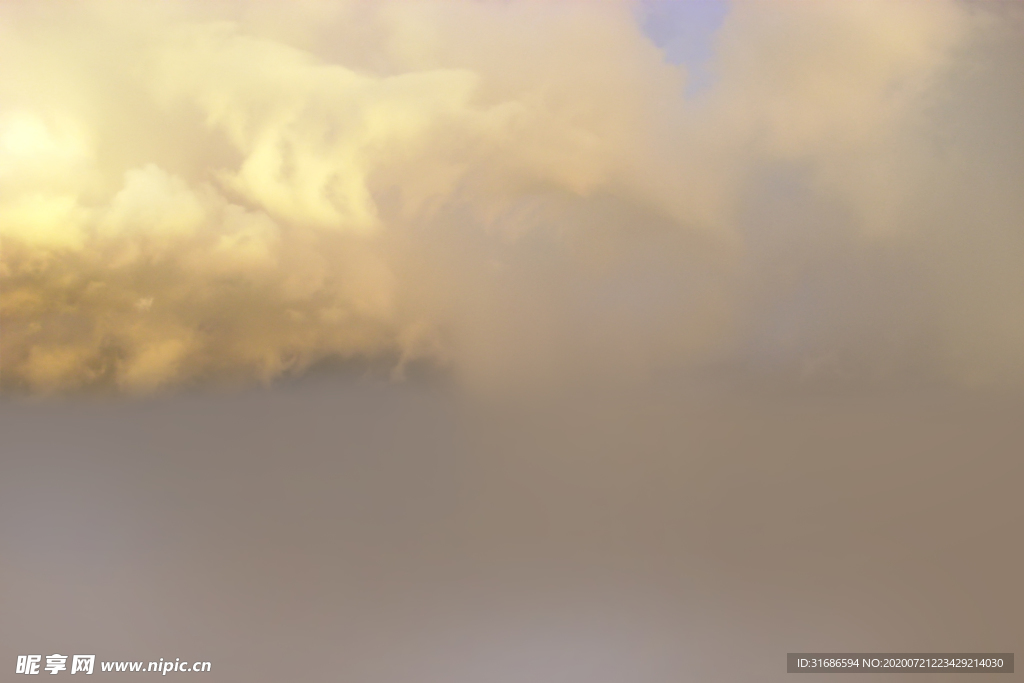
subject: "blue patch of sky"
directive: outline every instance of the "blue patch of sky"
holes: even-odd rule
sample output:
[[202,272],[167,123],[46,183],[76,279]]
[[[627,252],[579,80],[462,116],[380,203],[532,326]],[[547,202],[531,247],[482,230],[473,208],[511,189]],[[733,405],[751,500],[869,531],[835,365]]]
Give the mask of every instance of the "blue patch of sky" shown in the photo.
[[686,88],[686,97],[692,97],[711,86],[715,79],[709,67],[714,47],[714,35],[721,25],[729,11],[729,0],[642,0],[639,7],[638,19],[644,32],[663,52],[668,62],[686,67],[689,76]]

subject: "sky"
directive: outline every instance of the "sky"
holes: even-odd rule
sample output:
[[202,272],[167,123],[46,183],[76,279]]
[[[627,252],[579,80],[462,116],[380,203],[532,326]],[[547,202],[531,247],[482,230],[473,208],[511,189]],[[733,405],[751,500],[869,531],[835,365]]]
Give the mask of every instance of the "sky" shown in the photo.
[[0,9],[0,667],[22,654],[95,653],[100,660],[201,659],[214,663],[209,681],[555,682],[783,680],[786,651],[1013,651],[1021,641],[1020,458],[1024,346],[1024,132],[1024,11],[1017,3],[960,1],[410,0],[56,0],[7,0]]

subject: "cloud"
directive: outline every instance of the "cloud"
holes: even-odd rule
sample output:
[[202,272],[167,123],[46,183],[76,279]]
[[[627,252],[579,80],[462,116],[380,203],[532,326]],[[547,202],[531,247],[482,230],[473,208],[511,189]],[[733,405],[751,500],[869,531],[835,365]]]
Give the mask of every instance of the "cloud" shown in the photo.
[[522,1],[502,2],[272,2],[7,4],[0,11],[0,62],[16,65],[0,74],[0,383],[25,391],[148,391],[195,384],[267,382],[333,359],[386,364],[399,377],[411,362],[442,367],[473,385],[494,386],[583,377],[628,377],[723,364],[802,377],[889,379],[910,376],[974,383],[1019,383],[1024,375],[1024,284],[1019,185],[1021,136],[1010,112],[1018,110],[1020,12],[956,3],[735,3],[713,38],[712,84],[686,97],[687,67],[672,64],[645,35],[632,4]]

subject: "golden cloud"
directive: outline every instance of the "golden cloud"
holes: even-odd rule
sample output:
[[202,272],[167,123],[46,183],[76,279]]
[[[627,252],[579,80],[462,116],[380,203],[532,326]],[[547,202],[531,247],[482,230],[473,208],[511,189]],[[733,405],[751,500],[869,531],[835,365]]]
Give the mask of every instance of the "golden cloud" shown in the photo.
[[[1018,382],[1024,372],[1024,289],[1019,162],[1003,150],[1021,148],[1021,135],[1004,114],[1018,102],[1022,75],[1004,65],[1022,26],[1018,14],[946,2],[736,3],[716,35],[713,84],[696,96],[685,96],[686,67],[672,65],[642,32],[633,3],[531,2],[96,2],[6,3],[0,14],[0,381],[5,388],[33,391],[114,390],[132,392],[218,381],[269,381],[333,358],[390,362],[397,375],[413,360],[448,367],[468,381],[488,383],[577,375],[632,374],[721,363],[825,369],[874,377],[910,373],[980,382]],[[961,104],[966,92],[979,99],[975,111]]]

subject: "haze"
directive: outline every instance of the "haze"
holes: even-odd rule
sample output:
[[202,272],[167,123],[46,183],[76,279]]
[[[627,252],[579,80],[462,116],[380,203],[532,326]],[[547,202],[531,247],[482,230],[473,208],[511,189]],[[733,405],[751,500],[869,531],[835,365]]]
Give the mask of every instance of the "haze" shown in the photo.
[[1015,3],[945,1],[700,2],[228,0],[3,2],[0,15],[0,667],[22,654],[94,653],[99,660],[209,659],[208,681],[512,682],[783,681],[786,651],[1013,652],[1022,639],[1021,467],[1024,366],[1024,11]]

